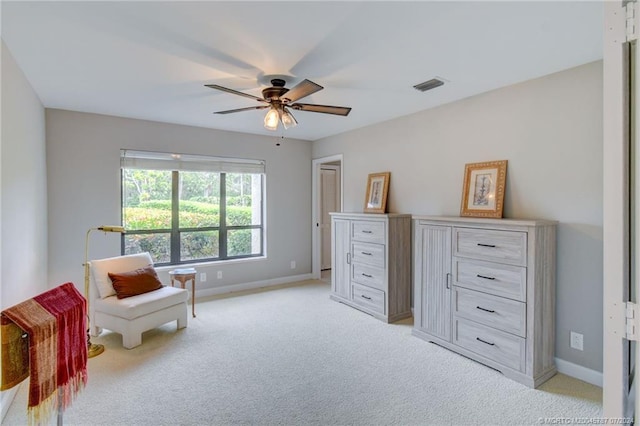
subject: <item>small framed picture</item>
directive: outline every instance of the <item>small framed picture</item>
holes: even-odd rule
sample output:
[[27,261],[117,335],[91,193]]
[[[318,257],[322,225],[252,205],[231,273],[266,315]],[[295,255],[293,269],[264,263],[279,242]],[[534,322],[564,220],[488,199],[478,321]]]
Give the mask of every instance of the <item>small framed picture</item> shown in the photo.
[[365,201],[364,212],[369,213],[385,213],[390,179],[390,172],[382,172],[378,173],[369,174]]
[[461,210],[460,215],[473,217],[502,218],[506,178],[507,164],[507,160],[466,164],[463,183],[463,192]]

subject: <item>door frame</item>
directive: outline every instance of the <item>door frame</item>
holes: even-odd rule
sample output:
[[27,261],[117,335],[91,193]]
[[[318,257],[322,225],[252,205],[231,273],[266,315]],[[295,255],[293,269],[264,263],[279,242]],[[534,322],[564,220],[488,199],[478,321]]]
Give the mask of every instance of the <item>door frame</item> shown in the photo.
[[627,81],[628,64],[624,49],[626,41],[626,12],[621,2],[604,2],[603,99],[603,318],[603,418],[621,418],[635,415],[636,402],[629,388],[630,375],[629,366],[629,344],[625,337],[625,302],[629,300],[630,266],[637,259],[630,259],[629,210],[630,191],[636,188],[630,188],[629,145],[629,89]]
[[321,279],[321,243],[319,223],[319,215],[320,191],[318,190],[320,166],[325,163],[339,162],[341,166],[339,188],[340,186],[340,211],[344,203],[344,168],[343,153],[325,157],[312,160],[312,220],[311,224],[312,242],[312,278],[317,279]]

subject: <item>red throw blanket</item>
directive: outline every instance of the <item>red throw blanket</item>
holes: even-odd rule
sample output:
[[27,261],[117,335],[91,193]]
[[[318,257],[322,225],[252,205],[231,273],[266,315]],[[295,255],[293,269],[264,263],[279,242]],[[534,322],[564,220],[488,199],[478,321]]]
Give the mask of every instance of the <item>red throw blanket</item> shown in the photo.
[[[44,424],[57,409],[64,409],[71,405],[72,400],[87,382],[86,301],[71,282],[62,285],[3,311],[2,316],[3,345],[2,390],[7,389],[15,385],[16,380],[25,375],[20,371],[27,363],[23,356],[27,351],[19,349],[21,339],[16,339],[15,325],[28,334],[28,363],[30,374],[28,411],[29,424]],[[5,351],[13,357],[22,357],[22,359],[5,359]],[[12,341],[5,335],[14,337]]]

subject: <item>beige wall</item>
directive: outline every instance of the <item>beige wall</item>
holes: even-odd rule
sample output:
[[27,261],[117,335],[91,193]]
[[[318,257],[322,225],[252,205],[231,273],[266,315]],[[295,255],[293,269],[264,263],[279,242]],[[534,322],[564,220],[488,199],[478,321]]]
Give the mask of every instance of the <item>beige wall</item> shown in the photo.
[[[207,281],[197,285],[197,290],[202,293],[214,288],[311,273],[311,194],[311,142],[260,136],[94,114],[47,109],[47,153],[50,233],[49,237],[49,280],[72,280],[77,284],[83,283],[83,264],[86,231],[90,228],[121,223],[120,198],[120,148],[258,159],[266,159],[267,259],[222,262],[198,267],[198,272],[207,272]],[[120,235],[95,232],[91,234],[89,259],[120,255]],[[168,284],[168,273],[160,271],[161,279]],[[223,271],[223,279],[217,279],[217,271]],[[289,263],[296,260],[296,269],[292,270]]]
[[2,284],[2,307],[8,307],[48,289],[47,268],[47,209],[45,147],[45,111],[39,99],[3,42],[2,47],[2,93],[1,198],[1,232],[2,252],[1,274]]
[[[2,40],[1,47],[1,105],[2,119],[0,145],[0,249],[0,308],[7,308],[34,296],[48,289],[47,268],[47,234],[45,140],[45,114],[43,106],[6,46]],[[1,393],[2,412],[0,418],[4,416],[16,388]]]
[[[344,211],[363,211],[367,173],[391,171],[389,210],[393,212],[438,215],[459,215],[464,164],[505,159],[509,161],[508,168],[504,216],[512,218],[541,218],[559,220],[558,245],[556,357],[596,371],[602,370],[602,61],[582,66],[383,123],[313,142],[313,159],[342,153],[344,157]],[[569,347],[570,330],[584,334],[584,352]]]

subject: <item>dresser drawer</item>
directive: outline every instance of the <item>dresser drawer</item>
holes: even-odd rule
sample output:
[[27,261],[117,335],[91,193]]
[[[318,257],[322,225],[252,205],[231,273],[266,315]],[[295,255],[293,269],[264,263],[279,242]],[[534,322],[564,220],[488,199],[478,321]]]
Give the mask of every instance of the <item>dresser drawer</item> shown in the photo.
[[385,246],[380,244],[362,243],[356,242],[352,244],[352,261],[355,263],[362,263],[383,268],[385,268]]
[[385,290],[385,282],[384,278],[385,274],[385,270],[383,269],[354,262],[352,270],[352,280],[359,283],[382,290]]
[[521,302],[490,295],[466,289],[454,287],[454,292],[453,307],[454,315],[478,322],[491,327],[523,337],[526,337],[526,304]]
[[459,228],[453,228],[453,252],[454,256],[466,257],[486,260],[522,266],[526,266],[527,256],[527,235],[525,232],[494,230]]
[[359,284],[353,283],[352,286],[352,299],[354,303],[377,313],[385,315],[385,292]]
[[453,279],[455,285],[487,293],[520,301],[526,301],[526,275],[527,269],[523,267],[453,257]]
[[352,224],[352,239],[358,241],[371,242],[383,244],[385,243],[385,222],[375,221],[357,221]]
[[525,368],[525,339],[466,320],[455,318],[454,327],[454,343],[457,345],[510,368],[524,372]]

